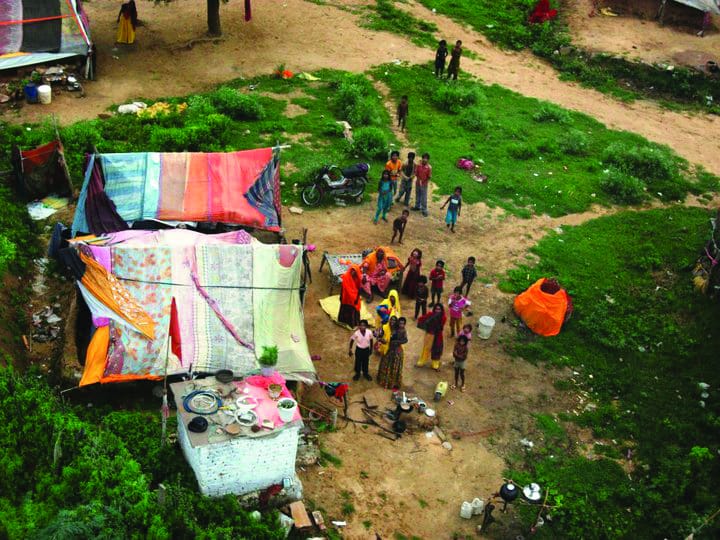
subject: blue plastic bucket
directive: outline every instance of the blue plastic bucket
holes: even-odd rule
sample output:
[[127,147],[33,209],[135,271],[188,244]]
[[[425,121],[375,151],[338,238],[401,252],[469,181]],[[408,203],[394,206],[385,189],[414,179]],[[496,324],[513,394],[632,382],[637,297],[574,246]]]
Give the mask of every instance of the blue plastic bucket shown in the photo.
[[24,86],[24,91],[27,103],[38,103],[38,91],[37,87],[35,83],[29,83]]

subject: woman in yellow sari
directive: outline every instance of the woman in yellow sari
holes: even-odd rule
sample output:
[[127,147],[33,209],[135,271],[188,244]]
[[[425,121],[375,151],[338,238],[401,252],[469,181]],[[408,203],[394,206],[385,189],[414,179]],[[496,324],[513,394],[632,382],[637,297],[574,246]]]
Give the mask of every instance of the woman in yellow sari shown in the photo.
[[118,43],[132,44],[135,40],[135,30],[138,21],[136,5],[134,0],[130,0],[129,2],[122,4],[117,20],[118,26],[116,41]]
[[377,305],[376,312],[376,322],[375,327],[378,328],[391,317],[395,317],[400,318],[402,315],[398,292],[395,290],[391,290],[388,295],[389,296]]

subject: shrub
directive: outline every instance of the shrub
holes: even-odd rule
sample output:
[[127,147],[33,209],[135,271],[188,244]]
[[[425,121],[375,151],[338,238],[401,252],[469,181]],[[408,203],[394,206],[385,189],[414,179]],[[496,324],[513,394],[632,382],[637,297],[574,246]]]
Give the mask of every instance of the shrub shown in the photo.
[[528,160],[536,156],[537,156],[537,150],[535,147],[525,143],[513,143],[507,146],[507,150],[510,157],[520,160]]
[[476,106],[465,109],[461,112],[459,118],[459,124],[467,130],[477,132],[486,131],[493,127],[486,112],[481,108]]
[[236,120],[257,120],[262,119],[265,115],[264,109],[256,96],[246,95],[239,92],[235,89],[227,87],[221,87],[210,95],[210,99],[218,111]]
[[453,84],[440,84],[433,94],[432,100],[439,109],[455,114],[459,113],[470,106],[481,104],[485,102],[485,97],[476,84],[462,83],[455,83]]
[[607,174],[606,177],[601,180],[600,185],[603,190],[610,195],[615,202],[621,204],[636,204],[641,202],[646,198],[645,185],[641,180],[633,176],[628,175],[621,171],[612,168]]
[[188,98],[187,102],[188,106],[187,113],[189,116],[202,117],[217,113],[217,110],[209,96],[203,95],[193,95]]
[[571,118],[569,112],[555,105],[545,102],[533,116],[533,119],[538,122],[548,123],[549,122],[562,123],[562,124],[570,122]]
[[320,132],[324,135],[329,136],[342,137],[344,134],[344,129],[342,125],[335,121],[328,120],[322,124],[320,128]]
[[577,156],[582,156],[588,154],[589,139],[585,133],[578,130],[574,129],[567,132],[563,133],[558,140],[558,146],[560,151],[566,154]]
[[14,261],[16,254],[16,248],[15,244],[6,238],[4,234],[0,233],[0,276],[2,276],[10,264]]
[[179,128],[165,128],[157,127],[152,132],[149,142],[149,146],[152,151],[163,152],[180,152],[187,151],[189,144],[189,135],[186,130]]
[[350,108],[347,112],[346,118],[353,127],[380,125],[382,121],[377,105],[371,97],[364,97],[357,102],[354,107]]
[[386,156],[388,145],[388,139],[385,133],[382,129],[375,127],[363,127],[354,131],[354,141],[352,145],[352,150],[362,156],[372,159],[376,158],[381,159]]
[[621,143],[614,143],[607,147],[603,155],[603,161],[607,164],[613,166],[627,174],[640,178],[646,181],[650,179],[661,180],[667,180],[676,177],[679,172],[677,164],[668,151],[660,147],[646,146],[628,146]]
[[356,75],[346,75],[339,80],[335,97],[335,103],[343,118],[347,120],[354,126],[360,126],[380,125],[382,121],[380,110],[381,105],[377,102],[372,85],[365,77]]

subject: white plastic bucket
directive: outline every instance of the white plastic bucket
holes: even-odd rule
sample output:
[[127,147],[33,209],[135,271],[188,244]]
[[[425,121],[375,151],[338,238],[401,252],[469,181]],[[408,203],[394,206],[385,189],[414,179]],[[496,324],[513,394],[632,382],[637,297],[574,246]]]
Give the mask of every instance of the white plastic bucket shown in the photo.
[[38,99],[41,104],[50,104],[52,100],[52,91],[51,86],[47,85],[40,85],[37,90],[38,90]]
[[489,316],[481,316],[478,322],[478,331],[480,339],[489,339],[495,324],[495,319]]
[[[292,421],[294,415],[297,408],[297,403],[293,399],[289,398],[283,398],[278,401],[278,413],[281,420],[285,423]],[[293,405],[291,408],[287,408],[280,406],[283,403],[289,403]]]

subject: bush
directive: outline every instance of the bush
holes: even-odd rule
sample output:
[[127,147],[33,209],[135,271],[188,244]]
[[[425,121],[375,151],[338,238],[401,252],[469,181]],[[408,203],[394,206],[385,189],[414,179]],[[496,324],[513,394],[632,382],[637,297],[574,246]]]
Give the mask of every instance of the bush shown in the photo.
[[487,131],[492,128],[492,124],[487,113],[482,108],[475,106],[477,107],[471,107],[464,110],[460,113],[459,120],[459,124],[467,130],[475,132]]
[[149,149],[158,152],[182,152],[187,151],[189,144],[189,139],[188,132],[181,128],[166,128],[156,127],[152,132],[149,142]]
[[380,113],[381,107],[375,96],[374,90],[371,84],[365,77],[356,75],[346,75],[339,80],[335,97],[335,103],[342,117],[347,120],[355,127],[378,125],[382,124],[382,118]]
[[570,122],[571,118],[569,112],[559,107],[549,103],[544,103],[533,116],[533,119],[538,122],[548,123],[549,122],[561,123],[562,124]]
[[357,102],[354,107],[350,108],[347,112],[346,118],[353,127],[372,126],[377,126],[382,123],[382,119],[378,110],[379,106],[371,97],[364,97]]
[[537,149],[529,144],[523,143],[517,142],[519,143],[513,143],[507,146],[507,150],[510,157],[520,160],[527,160],[531,159],[537,155]]
[[600,186],[616,203],[623,204],[636,204],[642,202],[646,197],[645,185],[640,179],[615,169],[611,169],[601,181]]
[[371,159],[382,159],[386,157],[388,145],[388,137],[382,129],[375,127],[363,127],[354,131],[354,141],[352,145],[352,150],[362,156]]
[[481,104],[485,102],[485,96],[475,83],[461,83],[457,82],[452,84],[440,84],[433,94],[432,99],[436,106],[440,109],[453,114],[457,114],[471,106]]
[[0,233],[0,276],[2,276],[10,264],[15,260],[16,252],[16,248],[15,244],[6,238],[4,234]]
[[558,140],[558,146],[560,151],[566,154],[577,156],[582,156],[588,154],[589,143],[589,139],[585,133],[578,130],[574,129],[567,132],[563,133]]
[[265,112],[257,97],[243,94],[232,88],[228,87],[221,87],[209,96],[213,105],[217,108],[218,111],[236,120],[259,120],[265,117]]
[[205,117],[218,112],[209,96],[203,95],[193,95],[188,98],[187,103],[188,104],[187,115],[195,117]]
[[626,174],[645,180],[668,180],[677,176],[679,172],[677,164],[668,151],[659,147],[643,146],[628,146],[621,143],[614,143],[607,147],[603,155],[603,161],[607,164],[615,167]]
[[323,135],[335,137],[340,137],[344,136],[344,126],[335,121],[329,120],[323,123],[320,128],[320,131]]

